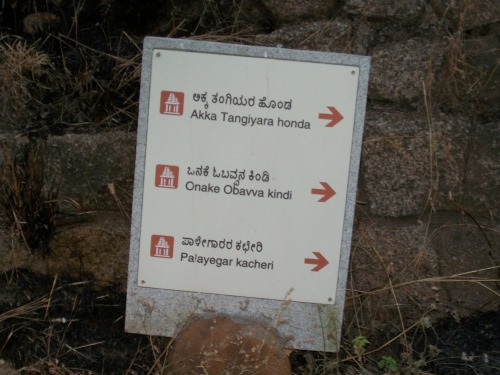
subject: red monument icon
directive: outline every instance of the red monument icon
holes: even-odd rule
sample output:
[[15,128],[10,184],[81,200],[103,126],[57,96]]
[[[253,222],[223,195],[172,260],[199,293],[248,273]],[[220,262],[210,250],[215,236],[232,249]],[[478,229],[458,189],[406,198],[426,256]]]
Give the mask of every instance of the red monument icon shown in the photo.
[[160,106],[160,113],[168,115],[176,115],[180,116],[183,114],[184,98],[184,93],[180,92],[170,91],[161,91]]
[[174,242],[174,237],[170,236],[160,235],[152,235],[151,240],[150,253],[151,257],[168,258],[173,258]]
[[155,183],[155,187],[176,189],[178,186],[179,166],[156,164]]

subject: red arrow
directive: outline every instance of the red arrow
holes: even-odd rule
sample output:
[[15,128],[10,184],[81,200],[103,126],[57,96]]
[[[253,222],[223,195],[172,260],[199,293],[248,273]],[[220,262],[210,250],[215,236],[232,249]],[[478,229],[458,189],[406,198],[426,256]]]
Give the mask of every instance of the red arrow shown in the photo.
[[305,258],[304,263],[307,264],[312,264],[316,265],[311,271],[317,272],[329,264],[329,263],[323,255],[319,252],[313,252],[316,258]]
[[328,127],[332,127],[336,125],[338,123],[344,118],[336,108],[331,106],[327,106],[328,110],[332,113],[320,113],[319,115],[319,119],[326,119],[331,121],[325,126]]
[[320,183],[323,187],[323,189],[318,188],[314,189],[316,188],[311,189],[311,193],[317,195],[322,195],[324,196],[317,201],[320,202],[325,202],[335,195],[336,193],[330,186],[328,183],[324,182],[320,182]]

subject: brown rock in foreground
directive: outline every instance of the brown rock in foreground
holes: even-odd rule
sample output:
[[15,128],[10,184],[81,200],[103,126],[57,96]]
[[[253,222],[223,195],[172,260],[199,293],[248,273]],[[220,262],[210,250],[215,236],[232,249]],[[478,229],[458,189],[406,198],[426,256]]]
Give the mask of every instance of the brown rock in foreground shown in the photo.
[[187,325],[178,335],[171,355],[169,372],[181,375],[186,374],[206,374],[211,375],[234,374],[274,375],[291,375],[291,368],[286,351],[282,345],[274,329],[270,327],[265,327],[253,322],[239,323],[228,317],[218,316],[218,317],[198,319]]

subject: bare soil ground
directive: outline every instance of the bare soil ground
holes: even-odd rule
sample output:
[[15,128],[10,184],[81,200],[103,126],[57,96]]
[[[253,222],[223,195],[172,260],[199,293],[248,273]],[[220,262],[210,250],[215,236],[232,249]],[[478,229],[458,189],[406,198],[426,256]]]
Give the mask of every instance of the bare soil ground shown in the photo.
[[[10,363],[23,374],[155,374],[168,373],[167,354],[172,343],[170,338],[152,337],[125,333],[123,328],[126,296],[112,288],[96,290],[90,281],[42,276],[23,270],[18,270],[0,274],[0,358]],[[494,311],[458,321],[451,318],[440,322],[423,332],[418,331],[412,332],[415,349],[428,354],[425,365],[415,365],[415,373],[450,374],[498,374],[500,366],[500,315]],[[326,367],[328,374],[338,373],[351,374],[360,371],[359,364],[344,351],[339,353],[343,362],[334,373],[332,365],[337,359],[336,355],[294,351],[290,357],[294,374],[323,374]],[[368,359],[363,366],[371,373],[398,373],[382,370]]]
[[123,325],[125,308],[125,295],[112,289],[95,291],[90,282],[61,279],[57,280],[19,270],[1,275],[0,286],[0,356],[22,370],[22,373],[54,373],[141,374],[154,373],[155,361],[162,353],[154,352],[165,348],[168,340],[124,333]]

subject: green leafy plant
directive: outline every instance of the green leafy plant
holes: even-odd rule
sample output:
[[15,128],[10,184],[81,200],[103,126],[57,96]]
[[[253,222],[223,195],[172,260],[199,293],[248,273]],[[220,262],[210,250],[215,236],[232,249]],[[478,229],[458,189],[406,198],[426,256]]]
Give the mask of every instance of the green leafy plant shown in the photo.
[[378,368],[386,372],[388,371],[391,372],[396,372],[398,369],[397,362],[395,358],[391,356],[382,356],[378,363]]
[[355,352],[359,359],[364,354],[366,350],[366,346],[370,343],[369,342],[364,336],[358,336],[352,341],[352,345]]

